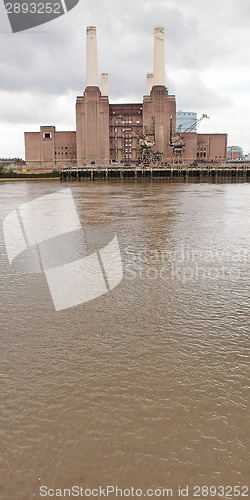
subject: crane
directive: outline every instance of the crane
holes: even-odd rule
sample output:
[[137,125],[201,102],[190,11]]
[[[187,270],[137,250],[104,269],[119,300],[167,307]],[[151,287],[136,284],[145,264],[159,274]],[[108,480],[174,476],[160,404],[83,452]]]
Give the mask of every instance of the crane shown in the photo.
[[152,134],[148,134],[147,131],[146,127],[144,126],[145,133],[138,133],[138,132],[132,125],[132,129],[139,137],[138,158],[138,164],[144,167],[150,166],[158,161],[158,159],[153,151],[153,147],[155,146],[155,140],[154,133]]
[[152,151],[156,143],[155,142],[155,116],[152,116],[151,119],[152,123],[147,127],[145,124],[143,127],[144,132],[139,134],[137,130],[132,126],[132,130],[140,137],[139,141],[138,156],[138,165],[142,166],[143,168],[152,166],[153,165],[158,165],[158,166],[162,165],[163,159],[163,153],[156,152]]
[[[138,138],[138,165],[141,165],[143,167],[151,166],[153,164],[160,164],[162,161],[162,155],[153,152],[153,148],[155,144],[154,117],[152,117],[152,125],[149,127],[152,128],[152,133],[149,133],[147,127],[143,126],[144,131],[139,131],[137,125],[132,123],[128,124],[126,129],[134,131]],[[117,118],[125,122],[125,118],[120,114]]]
[[183,158],[184,148],[186,143],[185,138],[182,134],[190,132],[205,118],[209,119],[208,115],[204,114],[190,126],[183,131],[181,131],[182,126],[180,125],[176,131],[174,131],[173,122],[173,118],[171,115],[170,122],[170,146],[172,146],[173,150],[173,163],[183,163]]

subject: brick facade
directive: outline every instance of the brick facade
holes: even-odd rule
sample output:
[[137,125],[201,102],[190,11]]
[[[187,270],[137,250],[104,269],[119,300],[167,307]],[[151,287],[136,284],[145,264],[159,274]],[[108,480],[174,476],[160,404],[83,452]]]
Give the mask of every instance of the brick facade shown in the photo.
[[[40,126],[40,132],[25,132],[26,165],[33,169],[59,169],[64,166],[81,166],[94,164],[98,166],[107,165],[114,162],[134,164],[138,161],[139,139],[145,133],[154,135],[155,141],[154,152],[163,154],[163,161],[170,163],[172,159],[172,149],[169,144],[170,138],[170,120],[172,116],[174,128],[176,121],[176,105],[175,96],[169,95],[167,89],[163,86],[154,86],[151,91],[150,96],[144,96],[143,103],[133,104],[109,104],[109,98],[102,96],[98,87],[87,87],[83,95],[78,97],[76,101],[76,132],[57,132],[54,126]],[[185,134],[184,162],[190,163],[194,161],[203,162],[226,162],[227,148],[227,134],[199,134],[191,132]]]
[[[156,26],[154,30],[154,72],[147,75],[147,94],[143,98],[143,102],[134,104],[110,104],[108,94],[108,73],[102,74],[102,93],[98,85],[98,72],[96,26],[87,26],[86,31],[86,69],[87,85],[83,95],[76,97],[76,132],[57,132],[54,126],[40,126],[40,132],[25,132],[25,153],[27,166],[33,169],[58,169],[64,166],[72,167],[93,165],[100,166],[107,166],[113,163],[130,164],[135,165],[140,161],[144,164],[150,165],[153,161],[160,163],[171,163],[173,159],[173,143],[170,147],[170,142],[179,138],[175,135],[176,125],[176,100],[174,95],[169,95],[165,82],[164,26]],[[187,164],[196,161],[226,161],[227,134],[197,134],[195,127],[193,132],[181,134],[185,139],[185,146],[183,152],[184,160]],[[183,137],[179,137],[181,143]]]
[[227,157],[227,134],[197,134],[197,161],[202,162],[222,162],[226,161]]
[[55,126],[40,126],[40,132],[25,132],[25,148],[26,166],[34,170],[38,169],[51,170],[59,169],[66,164],[70,166],[75,166],[77,161],[76,142],[76,132],[72,131],[64,132],[57,132]]

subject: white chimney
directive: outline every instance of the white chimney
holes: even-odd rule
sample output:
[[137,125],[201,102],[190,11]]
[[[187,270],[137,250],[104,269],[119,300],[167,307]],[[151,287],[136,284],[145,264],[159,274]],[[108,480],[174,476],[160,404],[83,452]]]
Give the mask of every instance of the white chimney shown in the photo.
[[153,81],[153,85],[161,85],[165,86],[165,61],[164,38],[164,26],[156,26],[154,30],[154,64]]
[[96,31],[96,27],[92,26],[86,27],[86,38],[87,36],[86,43],[86,64],[87,82],[87,86],[94,86],[98,87],[98,78],[97,55],[97,48]]
[[109,94],[108,76],[108,73],[102,73],[101,78],[101,92],[102,96],[108,96]]
[[146,95],[150,95],[151,90],[153,85],[153,73],[147,73],[146,90]]

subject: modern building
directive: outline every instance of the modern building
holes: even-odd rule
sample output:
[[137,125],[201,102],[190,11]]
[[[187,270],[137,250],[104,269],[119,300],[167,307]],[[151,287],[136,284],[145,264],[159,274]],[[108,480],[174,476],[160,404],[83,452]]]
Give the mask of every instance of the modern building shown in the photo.
[[[176,129],[182,132],[186,132],[184,131],[191,132],[197,132],[197,128],[196,124],[197,120],[197,114],[198,113],[179,110],[179,111],[176,112]],[[188,130],[191,128],[193,129],[190,131]]]
[[231,147],[227,147],[227,157],[228,161],[238,160],[242,160],[244,159],[243,150],[241,147],[237,146],[229,146]]
[[[142,102],[133,104],[113,104],[109,103],[108,86],[108,73],[102,74],[100,90],[98,80],[96,27],[87,27],[86,68],[87,83],[84,93],[76,98],[76,132],[57,131],[55,126],[40,126],[40,132],[25,132],[26,165],[33,169],[56,169],[66,166],[81,166],[93,164],[97,166],[105,166],[113,163],[136,164],[140,157],[141,145],[143,141],[150,145],[155,156],[160,158],[161,162],[172,162],[173,156],[173,149],[170,143],[171,131],[176,130],[176,100],[174,95],[169,95],[165,80],[164,27],[160,26],[155,27],[154,34],[154,56],[153,73],[147,73],[146,94],[143,98]],[[189,163],[197,159],[201,161],[226,161],[227,134],[205,134],[201,136],[192,129],[192,133],[183,134],[186,144],[184,150],[184,160]],[[194,113],[188,113],[188,118],[194,122]]]

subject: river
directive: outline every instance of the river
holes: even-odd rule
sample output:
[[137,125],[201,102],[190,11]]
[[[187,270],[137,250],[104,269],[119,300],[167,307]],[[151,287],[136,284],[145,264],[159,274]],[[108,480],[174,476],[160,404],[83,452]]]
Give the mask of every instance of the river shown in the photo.
[[[134,498],[133,487],[141,497],[154,490],[152,498],[158,498],[164,488],[172,489],[172,499],[180,498],[180,489],[189,487],[188,498],[207,498],[206,491],[197,488],[209,486],[211,496],[222,498],[227,493],[218,486],[249,486],[249,410],[250,240],[250,183],[219,184],[148,181],[61,183],[43,180],[36,181],[0,183],[1,221],[13,210],[34,199],[70,187],[82,226],[113,228],[117,236],[123,264],[123,279],[113,290],[85,303],[58,311],[54,308],[44,274],[19,274],[10,268],[6,253],[2,226],[0,230],[1,329],[0,340],[1,364],[1,395],[3,410],[1,416],[1,471],[0,490],[3,500],[27,500],[46,497],[60,497],[60,490],[76,487],[91,498],[104,498],[102,488],[109,486],[123,488],[127,498]],[[238,497],[236,489],[231,498]],[[116,498],[111,489],[110,498]],[[240,489],[241,498],[246,490]]]

